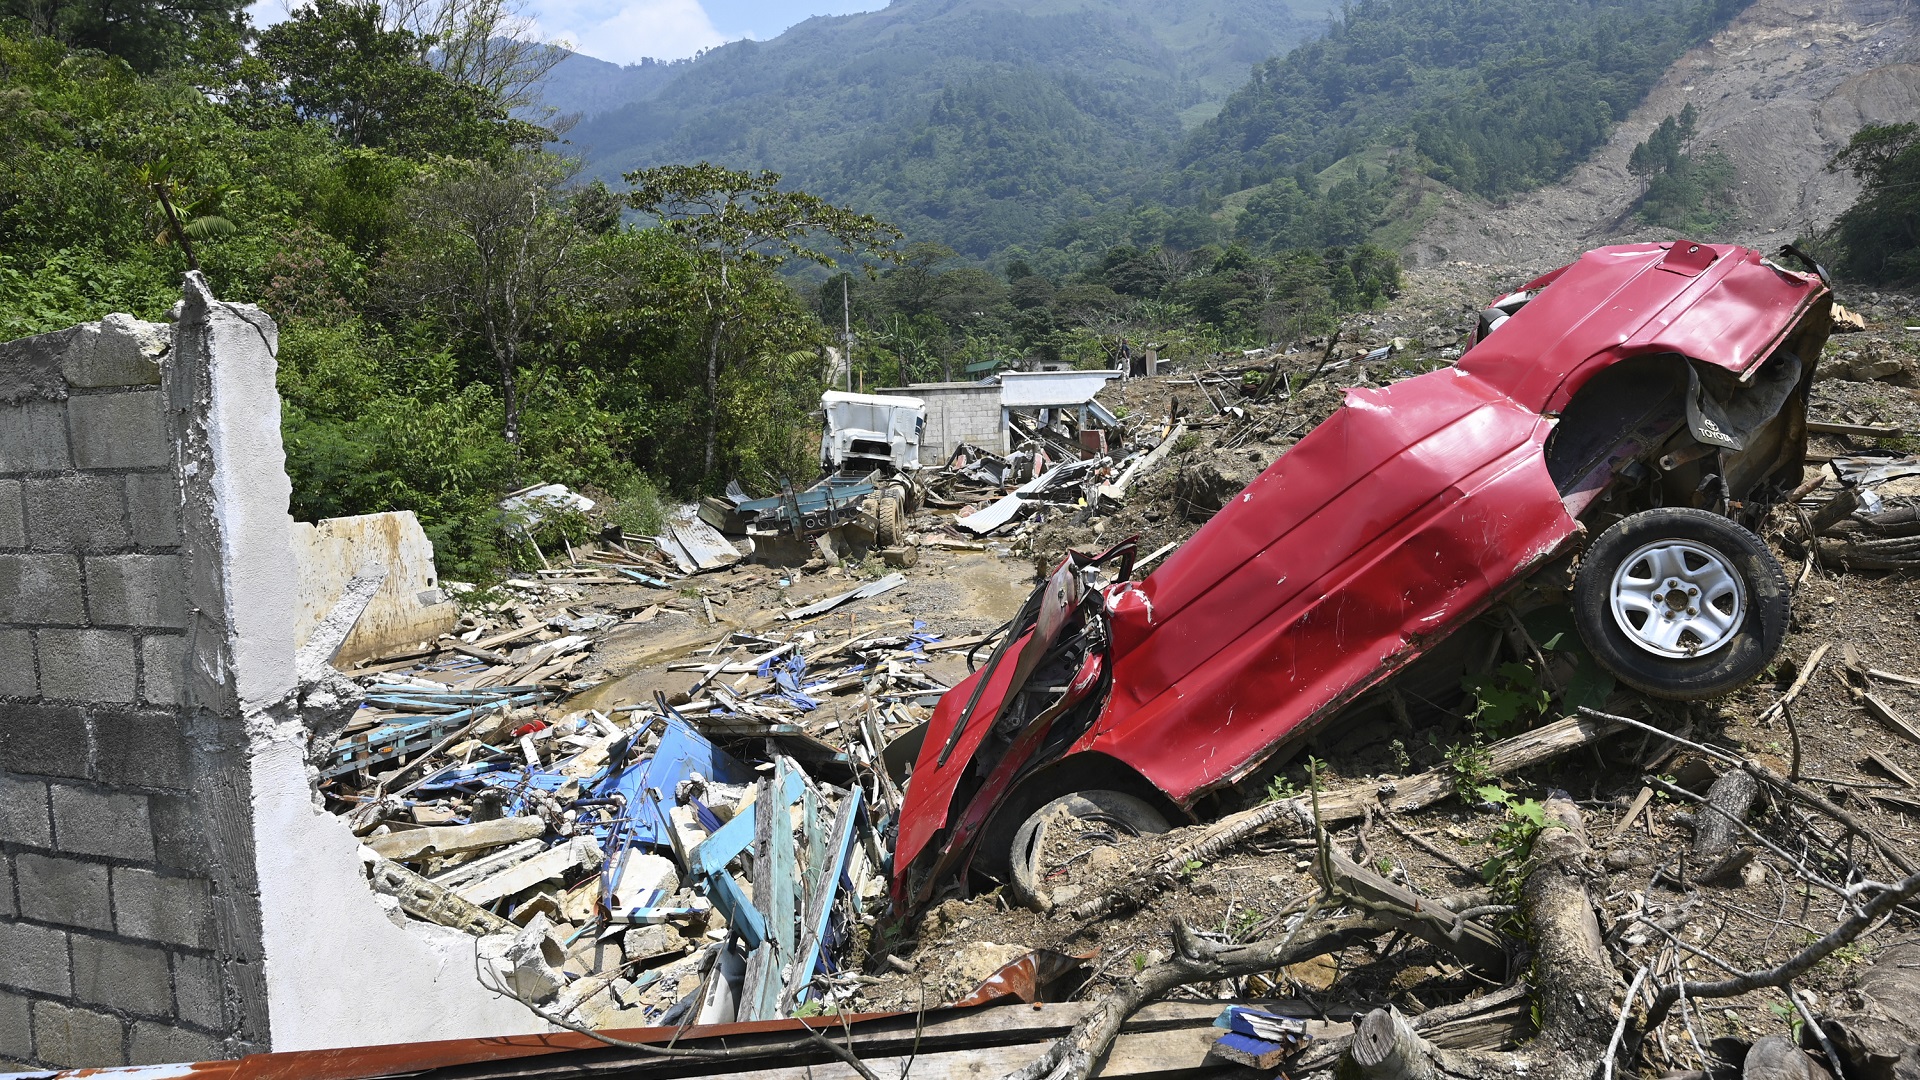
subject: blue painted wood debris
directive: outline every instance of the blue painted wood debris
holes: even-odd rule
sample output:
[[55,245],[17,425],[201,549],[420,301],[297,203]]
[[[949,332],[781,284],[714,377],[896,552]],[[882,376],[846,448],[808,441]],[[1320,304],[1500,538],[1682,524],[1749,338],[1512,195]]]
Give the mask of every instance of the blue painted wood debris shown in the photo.
[[[552,926],[555,940],[608,986],[591,998],[599,1021],[638,1027],[688,1017],[709,1021],[774,1019],[849,994],[857,984],[841,967],[884,876],[883,835],[900,796],[879,758],[887,739],[917,722],[945,687],[917,670],[942,639],[916,622],[909,631],[848,630],[839,645],[823,630],[735,635],[693,666],[702,672],[688,694],[606,712],[569,709],[568,698],[589,684],[568,682],[571,664],[555,652],[555,633],[595,633],[607,620],[575,613],[553,618],[546,652],[522,630],[511,660],[484,639],[458,655],[425,656],[411,671],[370,675],[358,718],[317,759],[325,793],[366,832],[431,825],[461,829],[495,819],[537,819],[546,829],[531,840],[522,826],[497,848],[405,859],[424,886],[482,906],[514,928]],[[831,599],[825,607],[877,594],[895,583],[886,578]],[[847,693],[863,695],[846,716]]]

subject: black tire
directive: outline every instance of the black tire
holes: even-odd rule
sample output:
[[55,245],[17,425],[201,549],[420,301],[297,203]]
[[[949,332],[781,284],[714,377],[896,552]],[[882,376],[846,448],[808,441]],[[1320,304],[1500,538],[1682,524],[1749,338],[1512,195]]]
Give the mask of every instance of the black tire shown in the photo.
[[[1574,588],[1574,614],[1579,633],[1596,660],[1627,685],[1653,696],[1676,700],[1694,700],[1722,695],[1757,677],[1775,658],[1784,642],[1790,619],[1789,591],[1784,571],[1760,538],[1728,518],[1694,508],[1662,508],[1628,516],[1600,535],[1587,549]],[[1662,642],[1641,643],[1642,638],[1657,638],[1664,628],[1644,630],[1649,620],[1675,618],[1683,626],[1707,604],[1695,598],[1715,567],[1699,549],[1716,554],[1725,573],[1739,588],[1724,592],[1715,606],[1730,617],[1744,607],[1743,618],[1722,624],[1718,638],[1690,639],[1688,631],[1666,647],[1683,655],[1661,653]],[[1622,613],[1615,614],[1615,576],[1623,574],[1623,591],[1632,594],[1631,581],[1651,581],[1655,600],[1699,606],[1641,613],[1624,601]],[[1644,553],[1655,550],[1675,553],[1683,568],[1670,574]],[[1682,583],[1682,593],[1662,584],[1668,580]]]
[[890,495],[882,495],[876,501],[876,516],[877,522],[876,539],[879,547],[888,548],[899,546],[901,539],[907,532],[906,521],[899,498]]
[[1134,795],[1114,790],[1097,789],[1071,793],[1046,803],[1027,818],[1013,836],[1011,851],[1007,853],[1011,871],[1008,882],[1009,890],[1017,902],[1039,912],[1051,908],[1037,863],[1046,841],[1048,824],[1061,810],[1074,817],[1111,826],[1116,834],[1131,837],[1168,832],[1171,826],[1163,814],[1149,802]]

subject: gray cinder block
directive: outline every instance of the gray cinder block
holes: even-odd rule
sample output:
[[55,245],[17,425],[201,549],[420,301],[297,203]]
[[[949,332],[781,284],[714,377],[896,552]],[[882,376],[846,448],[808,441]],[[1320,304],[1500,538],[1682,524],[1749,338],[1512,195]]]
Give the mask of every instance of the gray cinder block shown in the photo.
[[42,781],[0,774],[0,842],[42,848],[51,847],[51,831],[47,784]]
[[65,403],[61,401],[29,400],[15,405],[0,404],[0,473],[43,472],[69,468],[72,464],[67,441]]
[[131,626],[174,629],[186,626],[183,559],[173,555],[115,555],[90,557],[85,560],[87,606],[91,623],[97,626]]
[[23,852],[15,858],[21,912],[24,917],[44,922],[100,930],[113,930],[113,920],[109,892],[109,874],[106,865]]
[[32,638],[29,631],[22,629],[0,629],[0,697],[31,698],[37,695],[38,689]]
[[0,919],[0,956],[7,957],[8,963],[0,966],[0,985],[26,991],[65,996],[69,993],[67,934],[58,930]]
[[23,485],[29,546],[40,551],[75,552],[98,552],[123,550],[131,543],[124,512],[124,484],[118,475],[69,475],[27,480]]
[[69,555],[37,554],[0,554],[0,609],[8,612],[8,622],[42,624],[79,625],[85,622],[79,559]]
[[91,737],[85,714],[72,706],[37,703],[22,704],[0,704],[0,770],[39,776],[85,778],[91,775]]
[[194,948],[211,947],[210,921],[211,915],[209,883],[202,879],[182,877],[164,877],[144,869],[116,867],[112,875],[116,927],[121,934],[141,939]]
[[105,1067],[125,1064],[124,1029],[120,1020],[110,1015],[48,1001],[36,1001],[32,1010],[37,1055],[41,1060],[67,1067]]
[[148,862],[154,860],[154,846],[147,796],[125,792],[100,792],[64,784],[53,784],[52,800],[55,848],[61,851]]
[[171,344],[171,328],[167,325],[140,321],[128,314],[109,314],[97,323],[82,324],[59,355],[61,374],[69,385],[79,388],[94,388],[158,384],[162,376],[157,360]]
[[20,480],[0,480],[0,549],[26,547],[26,538]]
[[41,695],[50,700],[84,702],[129,703],[134,702],[137,687],[136,644],[133,634],[124,631],[49,629],[36,632]]
[[68,418],[74,464],[81,469],[164,467],[172,464],[172,449],[164,429],[161,396],[157,389],[130,392],[99,394],[69,398]]
[[177,547],[183,542],[180,518],[180,490],[178,482],[170,472],[130,474],[125,477],[126,497],[135,545],[144,548],[166,548]]
[[157,948],[77,934],[71,937],[73,964],[73,993],[79,1001],[139,1015],[170,1017],[172,1013],[171,979],[165,950]]

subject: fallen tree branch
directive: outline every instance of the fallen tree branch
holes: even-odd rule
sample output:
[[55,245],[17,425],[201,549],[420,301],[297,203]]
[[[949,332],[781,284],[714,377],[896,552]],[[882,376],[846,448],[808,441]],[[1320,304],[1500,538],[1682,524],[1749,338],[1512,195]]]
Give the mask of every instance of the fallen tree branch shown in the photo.
[[1344,949],[1392,931],[1391,921],[1369,913],[1331,920],[1314,926],[1311,936],[1300,933],[1304,925],[1276,940],[1237,946],[1218,946],[1199,937],[1182,921],[1175,921],[1172,928],[1174,954],[1169,960],[1149,966],[1105,998],[1067,1034],[1056,1041],[1034,1062],[1008,1075],[1003,1080],[1084,1080],[1111,1047],[1125,1021],[1141,1008],[1179,986],[1267,972]]
[[1920,893],[1920,873],[1915,873],[1891,887],[1885,886],[1858,912],[1801,952],[1779,965],[1763,971],[1748,972],[1720,981],[1704,983],[1678,981],[1662,989],[1649,1010],[1642,1027],[1643,1032],[1652,1030],[1662,1022],[1683,993],[1699,998],[1720,998],[1736,996],[1758,989],[1785,987],[1841,947],[1854,941],[1880,918],[1900,904]]
[[[1271,828],[1297,837],[1310,834],[1315,819],[1311,798],[1305,796],[1268,803],[1228,816],[1205,830],[1197,839],[1171,848],[1157,866],[1075,906],[1072,915],[1086,921],[1116,911],[1137,908],[1168,888],[1189,863],[1210,861],[1253,836]],[[1320,822],[1326,824],[1363,818],[1368,808],[1386,812],[1414,811],[1433,805],[1455,795],[1455,771],[1444,766],[1398,780],[1318,795]],[[1503,775],[1534,765],[1618,732],[1625,726],[1620,719],[1597,714],[1571,716],[1487,746],[1485,770],[1488,776]]]
[[1916,868],[1895,846],[1849,813],[1828,800],[1789,781],[1774,771],[1740,756],[1685,739],[1638,720],[1615,716],[1581,706],[1580,712],[1595,718],[1604,718],[1637,728],[1670,740],[1743,770],[1792,798],[1816,809],[1838,821],[1853,833],[1865,839],[1904,874],[1915,874]]

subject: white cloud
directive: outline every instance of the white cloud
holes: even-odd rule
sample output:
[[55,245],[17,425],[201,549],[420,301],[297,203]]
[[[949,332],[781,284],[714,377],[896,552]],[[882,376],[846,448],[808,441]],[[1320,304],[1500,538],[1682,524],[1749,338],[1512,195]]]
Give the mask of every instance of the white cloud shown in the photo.
[[539,31],[542,37],[568,40],[578,52],[615,63],[633,63],[644,57],[674,60],[723,43],[725,39],[698,0],[545,0],[537,5]]
[[259,29],[284,20],[289,17],[289,0],[254,0],[247,9],[253,25]]

